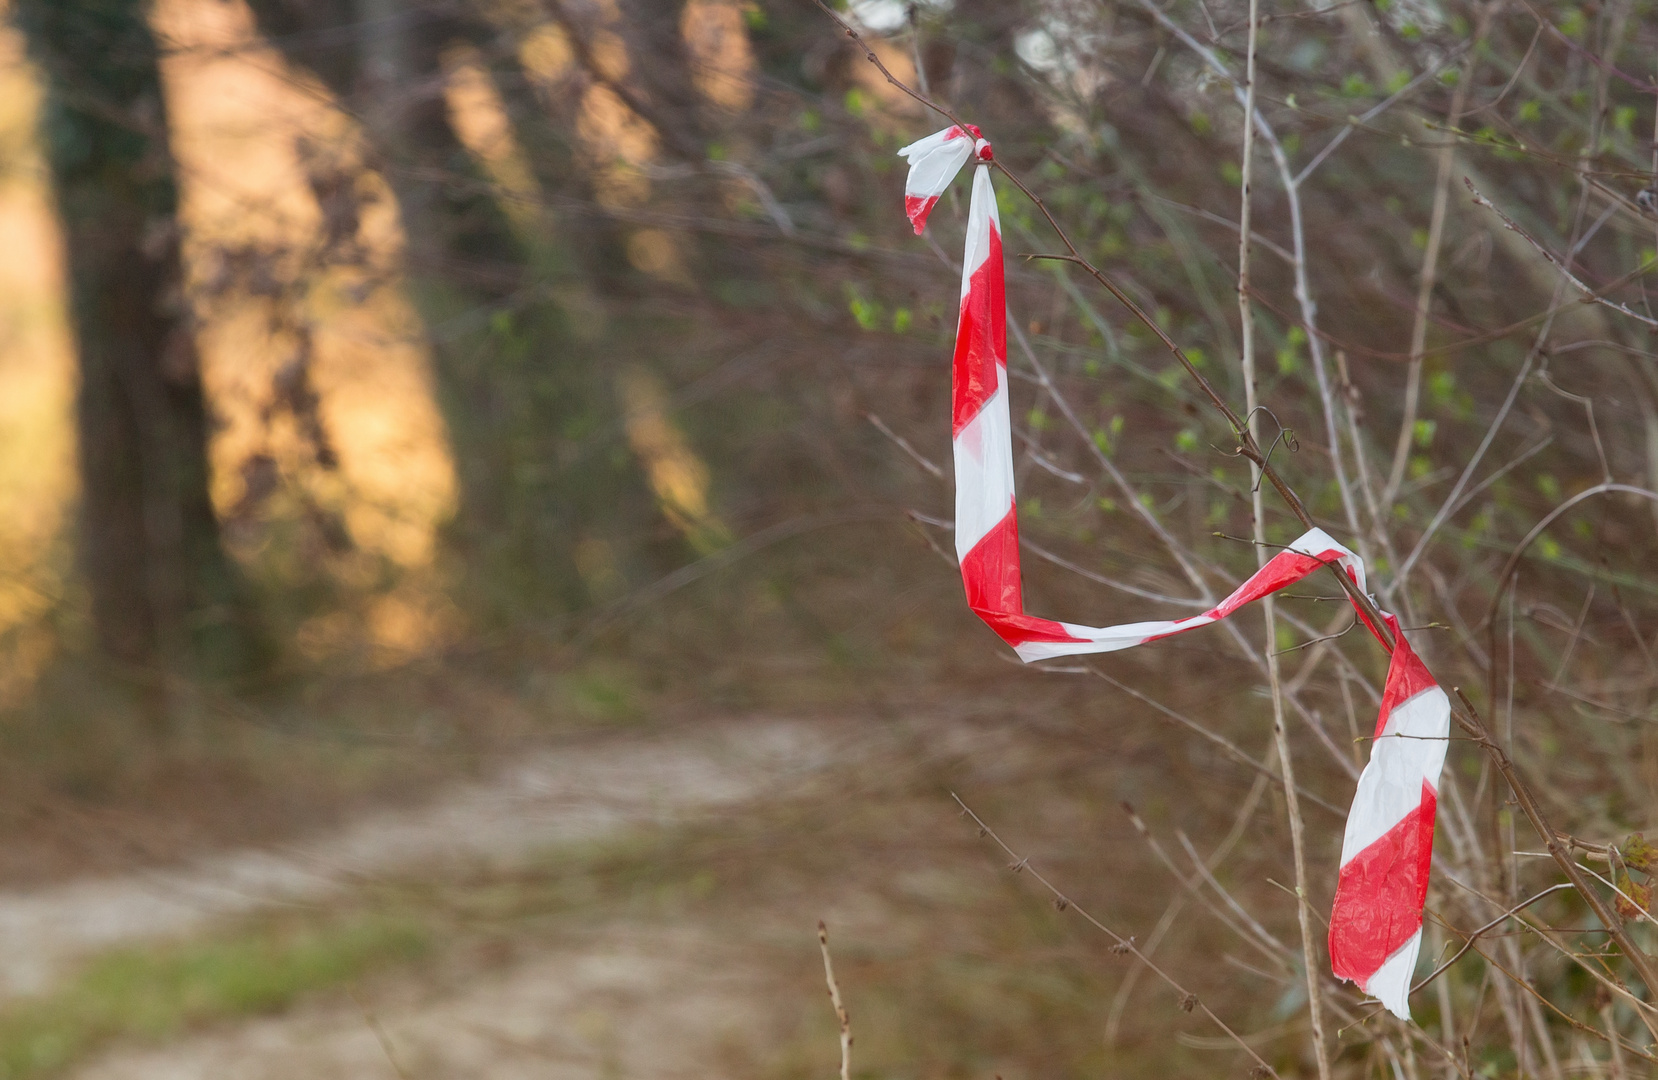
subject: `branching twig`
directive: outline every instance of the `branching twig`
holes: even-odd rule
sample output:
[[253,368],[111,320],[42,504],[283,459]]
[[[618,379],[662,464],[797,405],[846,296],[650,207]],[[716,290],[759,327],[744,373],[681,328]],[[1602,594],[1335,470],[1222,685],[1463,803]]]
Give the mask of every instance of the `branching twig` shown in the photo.
[[1500,218],[1507,229],[1516,233],[1544,257],[1583,298],[1581,302],[1599,304],[1609,308],[1652,328],[1658,329],[1658,319],[1637,312],[1622,303],[1609,300],[1601,294],[1606,290],[1593,288],[1582,281],[1555,255],[1480,192],[1466,176],[1463,181],[1472,194],[1474,203],[1490,210]]
[[1411,990],[1413,994],[1427,987],[1452,966],[1466,953],[1471,949],[1479,938],[1525,908],[1558,891],[1572,888],[1571,883],[1562,883],[1547,888],[1516,905],[1494,919],[1467,935],[1463,944],[1451,957],[1440,964],[1427,976],[1414,985]]
[[[1130,803],[1124,802],[1123,807],[1137,833],[1156,857],[1189,895],[1209,911],[1216,919],[1258,951],[1271,962],[1287,972],[1293,971],[1292,951],[1263,927],[1215,883],[1199,859],[1192,859],[1199,872],[1189,876],[1182,872]],[[1227,904],[1227,910],[1219,909],[1198,887],[1207,880]]]
[[[1461,725],[1486,751],[1493,764],[1509,785],[1521,810],[1545,842],[1550,854],[1617,944],[1650,992],[1658,985],[1658,974],[1651,959],[1632,940],[1614,911],[1606,905],[1549,820],[1531,786],[1520,774],[1505,750],[1491,739],[1483,722],[1460,688],[1452,687],[1465,708],[1453,714]],[[1658,1017],[1649,1005],[1636,1011],[1658,1040]]]
[[[1166,706],[1116,679],[1092,664],[1086,665],[1090,671],[1114,687],[1144,703],[1219,747],[1229,758],[1252,769],[1282,789],[1286,782],[1284,778],[1248,754],[1229,739],[1181,713]],[[1345,817],[1345,811],[1310,792],[1298,790],[1299,797],[1339,817]]]
[[1005,842],[956,794],[951,795],[966,816],[1013,861],[1013,865],[1026,872],[1050,893],[1054,900],[1112,939],[1116,950],[1133,956],[1178,995],[1178,1004],[1183,1011],[1201,1013],[1253,1060],[1260,1075],[1277,1078],[1279,1074],[1260,1055],[1255,1049],[1217,1015],[1194,993],[1188,990],[1138,948],[1132,938],[1120,935],[1078,905],[1030,864],[1029,860],[1021,857]]
[[[1035,205],[1067,251],[1063,254],[1037,256],[1076,264],[1130,311],[1167,349],[1215,409],[1224,417],[1239,442],[1239,454],[1257,465],[1304,528],[1312,528],[1314,524],[1303,503],[1270,463],[1242,420],[1161,325],[1109,277],[1084,256],[1043,201],[999,157],[991,163]],[[813,2],[836,22],[847,36],[864,50],[866,57],[894,87],[962,128],[965,123],[952,111],[921,94],[894,76],[854,28],[822,0]],[[1392,635],[1374,602],[1337,568],[1331,567],[1333,576],[1367,619],[1390,652],[1394,645]]]
[[[1314,523],[1299,497],[1272,466],[1248,428],[1169,334],[1121,287],[1083,255],[1043,201],[1000,158],[993,164],[1032,202],[1053,230],[1066,251],[1045,257],[1076,264],[1113,296],[1161,342],[1213,407],[1225,418],[1238,442],[1238,453],[1257,466],[1299,521],[1310,529]],[[1603,923],[1611,928],[1616,943],[1649,991],[1658,995],[1658,971],[1649,957],[1635,945],[1559,841],[1533,789],[1500,745],[1494,742],[1466,696],[1456,689],[1462,707],[1451,710],[1458,724],[1485,750],[1492,764],[1508,784],[1523,812],[1547,845],[1556,862]],[[913,99],[958,124],[962,123],[953,113],[920,94],[892,75],[858,33],[821,0],[814,0],[865,52],[889,83]],[[1394,637],[1374,601],[1343,574],[1333,569],[1334,577],[1390,653],[1395,647]],[[1620,489],[1658,500],[1658,495],[1629,485],[1603,484],[1579,494],[1548,517],[1548,522],[1587,496]],[[1658,1025],[1643,1009],[1642,1015],[1658,1038]],[[1499,581],[1504,583],[1511,575],[1518,552]],[[1545,525],[1541,524],[1524,543],[1528,545]],[[1155,14],[1162,14],[1147,0],[1140,0]],[[1583,292],[1594,292],[1574,281]],[[1658,320],[1641,320],[1658,327]]]

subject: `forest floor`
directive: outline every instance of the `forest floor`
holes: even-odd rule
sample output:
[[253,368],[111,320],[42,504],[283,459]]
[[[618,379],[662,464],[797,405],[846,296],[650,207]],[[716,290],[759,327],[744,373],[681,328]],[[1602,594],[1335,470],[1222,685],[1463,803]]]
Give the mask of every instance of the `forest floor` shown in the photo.
[[[1148,1075],[1231,1069],[1234,1058],[1149,981],[1117,1000],[1126,966],[1107,939],[1055,905],[961,814],[956,792],[1107,921],[1144,936],[1176,888],[1164,878],[1123,874],[1145,856],[1123,822],[1118,800],[1132,799],[1154,823],[1174,815],[1194,829],[1231,819],[1250,780],[1197,783],[1217,765],[1200,755],[1169,756],[1159,728],[1065,695],[1053,678],[1028,677],[1005,694],[949,694],[928,686],[884,702],[592,727],[523,741],[442,783],[414,785],[435,795],[355,803],[275,835],[264,828],[204,854],[18,882],[0,893],[0,1076],[154,1080],[305,1078],[719,1077],[788,1079],[834,1075],[839,1051],[815,931],[824,919],[854,1024],[857,1073],[898,1077]],[[1210,947],[1183,922],[1164,950]],[[1281,1045],[1297,1033],[1280,1022],[1260,1037]],[[1224,979],[1209,1001],[1239,993]]]
[[[576,741],[510,764],[491,779],[459,785],[427,805],[377,811],[322,836],[213,855],[189,865],[0,894],[0,987],[17,1002],[10,1034],[45,1047],[12,1046],[6,1057],[72,1064],[76,1076],[195,1078],[431,1076],[706,1075],[733,1038],[751,1037],[765,1001],[763,980],[734,943],[690,921],[580,919],[570,935],[477,934],[477,927],[430,926],[529,879],[663,833],[757,807],[879,752],[880,734],[771,719],[660,733]],[[228,997],[204,968],[223,967],[225,978],[292,982],[292,965],[284,940],[308,938],[309,951],[342,953],[297,964],[330,969],[274,991],[283,1014],[245,1018],[184,999],[172,1004],[178,1018],[143,1016],[156,1002],[80,1001],[76,998],[176,993]],[[533,898],[496,896],[507,924],[546,913]],[[111,993],[111,955],[137,968]],[[43,1001],[65,1012],[103,1013],[55,1022],[38,1007]],[[815,912],[801,912],[794,932],[811,941]],[[273,911],[279,921],[316,924],[300,930],[269,925]],[[411,903],[414,892],[446,894],[434,903]],[[204,963],[203,946],[236,958]]]

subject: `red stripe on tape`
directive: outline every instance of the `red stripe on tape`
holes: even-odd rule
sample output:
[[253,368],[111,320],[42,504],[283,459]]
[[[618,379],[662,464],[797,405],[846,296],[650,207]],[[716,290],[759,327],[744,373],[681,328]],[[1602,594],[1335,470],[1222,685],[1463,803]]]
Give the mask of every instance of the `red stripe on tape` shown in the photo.
[[953,435],[958,435],[993,396],[999,384],[998,367],[1006,367],[1006,314],[1002,246],[998,230],[992,221],[989,226],[989,244],[986,260],[971,275],[968,294],[963,299],[953,364]]
[[1006,515],[982,537],[961,561],[961,572],[969,606],[978,611],[1008,614],[1022,613],[1021,575],[1017,518],[1011,501]]
[[1329,945],[1333,974],[1364,987],[1385,961],[1411,938],[1422,925],[1422,909],[1427,893],[1437,797],[1432,786],[1423,781],[1420,803],[1391,829],[1342,866],[1330,922]]
[[939,200],[938,196],[925,197],[906,195],[905,204],[907,217],[913,226],[915,234],[920,235],[923,231],[928,217]]

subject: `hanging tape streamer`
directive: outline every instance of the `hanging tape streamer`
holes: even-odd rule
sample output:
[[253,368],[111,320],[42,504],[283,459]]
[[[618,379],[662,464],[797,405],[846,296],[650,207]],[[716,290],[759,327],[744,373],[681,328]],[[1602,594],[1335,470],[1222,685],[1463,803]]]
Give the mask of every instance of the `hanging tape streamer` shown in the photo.
[[[943,192],[968,160],[977,160],[968,215],[958,329],[952,369],[953,450],[956,485],[955,544],[969,607],[1025,661],[1126,649],[1217,622],[1247,604],[1333,564],[1363,593],[1366,568],[1357,556],[1319,529],[1313,528],[1273,558],[1213,609],[1190,618],[1094,628],[1031,616],[1023,608],[1007,372],[1005,287],[1001,229],[988,164],[994,153],[975,126],[937,132],[898,151],[909,162],[905,210],[918,235]],[[1408,995],[1421,942],[1423,909],[1428,885],[1438,784],[1449,737],[1449,700],[1408,644],[1392,615],[1384,615],[1396,643],[1389,666],[1370,759],[1361,775],[1347,821],[1329,935],[1332,969],[1408,1021]],[[1380,641],[1380,631],[1360,614],[1361,619]]]

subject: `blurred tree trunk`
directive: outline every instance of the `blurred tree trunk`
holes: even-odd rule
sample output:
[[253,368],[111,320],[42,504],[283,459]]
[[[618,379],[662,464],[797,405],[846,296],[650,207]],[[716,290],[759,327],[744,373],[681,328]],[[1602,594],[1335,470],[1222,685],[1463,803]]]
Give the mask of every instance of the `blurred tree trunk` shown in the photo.
[[[642,499],[642,484],[607,467],[570,467],[584,452],[576,444],[614,424],[609,390],[590,343],[578,339],[549,293],[583,256],[562,242],[552,263],[515,231],[459,135],[445,99],[445,58],[451,49],[470,45],[480,57],[499,52],[495,29],[464,5],[406,0],[249,0],[262,31],[294,63],[315,73],[362,124],[379,170],[395,194],[406,237],[406,282],[425,324],[460,484],[460,508],[446,535],[447,547],[463,562],[466,600],[478,613],[500,621],[576,611],[591,599],[575,558],[584,534]],[[519,71],[507,107],[522,105],[525,76]]]
[[618,0],[623,19],[623,33],[631,59],[630,75],[648,111],[647,118],[674,153],[700,162],[704,158],[703,140],[707,135],[692,74],[692,64],[681,29],[686,0]]
[[82,501],[78,555],[90,590],[98,644],[110,658],[145,669],[222,675],[245,669],[256,658],[237,577],[225,556],[209,495],[208,426],[192,324],[183,293],[175,180],[155,46],[143,0],[16,0],[13,10],[46,81],[47,93],[41,130],[65,238],[80,380],[77,410]]

